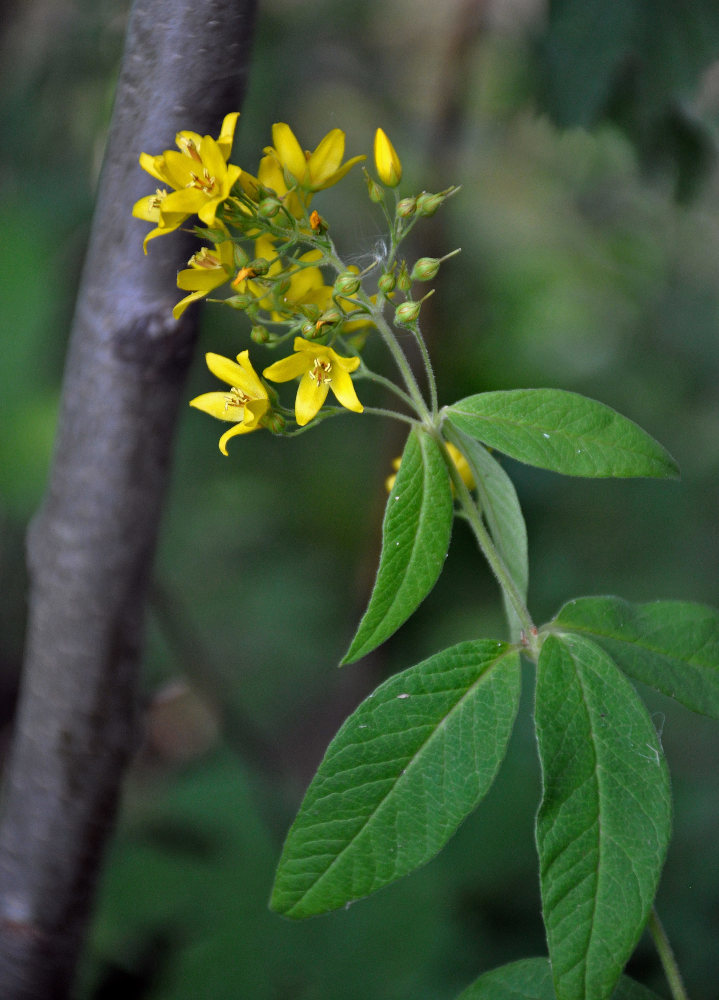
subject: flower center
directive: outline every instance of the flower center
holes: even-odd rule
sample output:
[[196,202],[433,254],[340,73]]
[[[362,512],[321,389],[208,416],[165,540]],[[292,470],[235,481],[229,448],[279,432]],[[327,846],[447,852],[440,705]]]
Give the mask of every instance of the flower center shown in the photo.
[[161,206],[162,202],[167,195],[167,191],[164,189],[157,188],[154,196],[152,196],[152,200],[150,206],[152,210],[159,210]]
[[313,366],[309,371],[309,377],[319,385],[331,383],[332,380],[330,375],[332,368],[332,362],[328,359],[315,358]]
[[221,263],[217,256],[210,250],[206,247],[204,247],[192,256],[188,262],[189,266],[201,269],[215,269],[220,267]]
[[231,407],[243,407],[250,401],[250,397],[243,391],[235,387],[231,387],[229,392],[225,397],[225,413]]
[[195,172],[190,172],[191,181],[187,185],[187,187],[193,187],[204,192],[206,195],[211,195],[215,189],[216,182],[216,178],[210,174],[208,169],[204,166],[202,176],[198,176]]

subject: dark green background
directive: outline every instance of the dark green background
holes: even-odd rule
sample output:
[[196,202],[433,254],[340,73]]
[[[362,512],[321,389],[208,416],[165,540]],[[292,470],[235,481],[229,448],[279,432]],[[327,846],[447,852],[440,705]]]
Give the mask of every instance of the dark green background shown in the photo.
[[[386,128],[404,161],[406,193],[461,183],[462,192],[414,234],[409,258],[463,249],[443,270],[423,314],[444,402],[484,389],[553,385],[600,399],[638,422],[670,449],[684,471],[681,483],[571,481],[507,462],[525,507],[530,539],[530,607],[539,622],[579,594],[617,593],[631,600],[678,597],[719,605],[719,178],[715,154],[719,101],[719,13],[710,0],[554,0],[545,18],[532,1],[434,4],[400,0],[302,3],[270,0],[261,9],[248,95],[232,159],[253,172],[274,120],[288,121],[308,148],[333,126],[347,131],[349,155],[369,150],[376,125]],[[503,636],[499,595],[460,523],[441,582],[413,620],[375,656],[339,672],[336,668],[367,599],[376,563],[386,475],[403,442],[399,427],[349,414],[291,442],[259,434],[231,441],[229,459],[216,449],[221,425],[188,408],[179,426],[172,487],[160,547],[146,654],[147,739],[128,780],[122,822],[110,856],[82,979],[82,998],[368,1000],[452,997],[480,972],[507,960],[543,952],[532,826],[540,789],[530,721],[532,675],[508,759],[492,792],[439,858],[422,871],[346,912],[296,925],[269,913],[266,904],[282,838],[324,747],[345,715],[382,677],[463,638]],[[20,666],[25,600],[23,533],[42,492],[50,458],[62,365],[122,44],[126,3],[31,1],[7,5],[4,19],[0,247],[3,296],[2,431],[0,438],[0,698],[3,747]],[[716,1000],[719,923],[719,730],[658,696],[647,696],[670,762],[676,803],[675,833],[658,902],[694,1000]],[[343,252],[360,264],[371,260],[383,225],[355,168],[342,185],[315,200]],[[201,351],[235,354],[249,345],[244,317],[210,305],[187,397],[214,387]],[[630,971],[649,985],[664,990],[651,947],[643,940]]]

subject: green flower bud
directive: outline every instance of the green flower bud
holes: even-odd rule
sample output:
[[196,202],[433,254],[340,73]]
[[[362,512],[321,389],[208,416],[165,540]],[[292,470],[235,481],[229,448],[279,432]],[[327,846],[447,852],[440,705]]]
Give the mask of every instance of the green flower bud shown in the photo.
[[275,198],[267,197],[260,202],[257,210],[260,217],[269,219],[274,217],[280,211],[281,203]]
[[442,259],[425,257],[418,260],[413,267],[410,276],[413,281],[424,281],[431,280],[437,275]]
[[308,340],[314,339],[318,334],[317,328],[314,322],[307,320],[302,324],[301,331],[302,337]]
[[334,286],[335,292],[342,295],[352,295],[359,289],[361,282],[359,277],[354,271],[345,271],[336,278]]
[[245,294],[238,294],[224,300],[226,304],[237,310],[245,310],[255,301],[252,296]]
[[249,269],[253,271],[255,276],[259,276],[264,275],[268,272],[270,265],[269,261],[264,258],[256,258],[247,265]]
[[417,212],[420,216],[427,217],[433,216],[445,199],[442,194],[434,194],[423,192],[417,199],[417,204],[416,206]]
[[370,200],[375,203],[381,203],[384,198],[384,192],[380,186],[369,174],[365,168],[364,174]]
[[402,261],[397,278],[396,284],[398,289],[405,292],[409,291],[412,284],[412,280],[407,270],[406,261]]
[[261,344],[269,343],[271,336],[266,328],[260,325],[257,325],[252,327],[250,335],[252,340],[256,343]]
[[408,197],[400,200],[397,205],[396,213],[399,218],[405,218],[410,216],[415,212],[417,205],[417,200],[413,197]]
[[400,304],[395,310],[394,319],[395,324],[404,326],[408,326],[414,324],[418,318],[421,307],[421,302],[407,301]]
[[380,278],[378,282],[378,287],[381,292],[386,295],[390,294],[394,289],[396,285],[396,277],[391,273],[384,273]]
[[286,425],[285,418],[279,413],[275,411],[271,411],[264,415],[260,422],[262,426],[267,428],[273,433],[281,433],[284,429]]

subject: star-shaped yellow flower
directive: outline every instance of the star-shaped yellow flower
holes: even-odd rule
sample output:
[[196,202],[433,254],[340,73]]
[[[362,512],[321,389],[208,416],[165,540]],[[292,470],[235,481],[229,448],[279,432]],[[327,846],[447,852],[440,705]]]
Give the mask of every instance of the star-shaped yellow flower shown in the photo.
[[189,267],[178,272],[177,287],[191,293],[177,303],[173,310],[173,317],[177,320],[192,302],[204,297],[211,291],[225,283],[233,276],[235,269],[234,248],[232,243],[229,239],[214,245],[214,249],[204,247],[189,259]]
[[231,387],[229,392],[211,392],[203,394],[190,401],[190,405],[205,412],[218,419],[237,424],[222,435],[219,442],[219,448],[223,454],[227,455],[227,442],[234,436],[256,430],[260,427],[260,420],[269,408],[268,392],[254,370],[248,356],[249,352],[245,350],[238,355],[236,363],[225,357],[212,353],[206,353],[206,363],[212,373]]
[[345,133],[336,127],[326,134],[313,152],[303,150],[290,127],[284,123],[275,123],[272,130],[273,146],[265,148],[265,153],[274,158],[281,168],[294,178],[300,188],[309,194],[330,187],[342,179],[355,163],[367,158],[363,155],[354,157],[342,164],[345,147]]
[[349,373],[355,371],[360,363],[359,357],[345,358],[340,356],[331,348],[297,337],[294,341],[294,354],[275,363],[264,370],[263,375],[272,381],[285,382],[300,377],[295,406],[296,422],[302,427],[313,419],[322,407],[330,389],[343,407],[355,412],[363,412],[363,407],[358,399]]
[[167,150],[156,157],[142,152],[139,160],[141,167],[162,183],[173,189],[169,194],[159,189],[155,196],[138,200],[133,209],[133,215],[158,222],[158,228],[145,239],[145,251],[147,239],[175,230],[189,215],[196,214],[205,225],[214,226],[217,209],[229,196],[232,188],[242,174],[241,167],[226,163],[231,150],[234,132],[239,113],[235,112],[225,116],[218,140],[189,131],[181,131],[175,136],[179,151]]

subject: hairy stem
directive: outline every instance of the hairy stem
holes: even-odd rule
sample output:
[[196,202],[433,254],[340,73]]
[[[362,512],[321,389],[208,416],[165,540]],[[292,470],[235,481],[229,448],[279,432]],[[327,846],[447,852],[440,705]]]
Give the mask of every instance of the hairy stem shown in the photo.
[[669,986],[674,1000],[688,1000],[688,996],[671,946],[655,907],[653,907],[647,925],[655,944]]
[[535,659],[538,655],[539,650],[536,638],[536,629],[526,604],[510,572],[495,545],[482,519],[481,514],[469,490],[463,480],[440,434],[433,430],[448,468],[454,487],[456,496],[459,501],[465,516],[474,534],[481,552],[486,559],[500,586],[515,610],[526,639],[528,651]]

